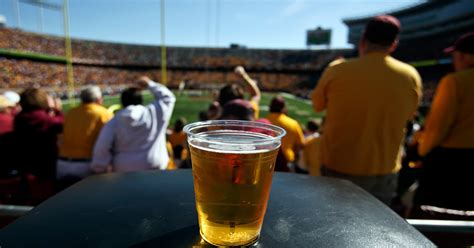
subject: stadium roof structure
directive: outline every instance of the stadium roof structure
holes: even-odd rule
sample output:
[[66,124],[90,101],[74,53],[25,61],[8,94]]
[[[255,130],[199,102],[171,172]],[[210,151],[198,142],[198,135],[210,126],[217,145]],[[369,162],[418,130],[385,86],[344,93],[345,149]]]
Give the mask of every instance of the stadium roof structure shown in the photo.
[[374,16],[380,14],[387,14],[392,15],[398,18],[402,25],[402,31],[400,35],[400,45],[398,50],[395,55],[409,60],[424,59],[435,59],[445,57],[441,52],[443,48],[449,45],[458,37],[464,33],[471,31],[474,26],[474,5],[472,0],[430,0],[420,4],[397,10],[372,15],[363,17],[347,18],[342,21],[349,27],[349,34],[348,39],[349,43],[356,45],[359,40],[364,27],[368,20]]

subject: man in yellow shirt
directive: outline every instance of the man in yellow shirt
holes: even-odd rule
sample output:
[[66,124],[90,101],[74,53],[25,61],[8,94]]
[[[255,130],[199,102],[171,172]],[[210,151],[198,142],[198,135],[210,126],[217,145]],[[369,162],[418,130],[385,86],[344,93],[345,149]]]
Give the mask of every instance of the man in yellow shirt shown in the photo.
[[284,163],[279,164],[277,160],[276,170],[287,171],[289,169],[284,167],[289,166],[292,170],[294,166],[292,164],[296,159],[296,154],[298,154],[298,150],[303,146],[304,142],[304,137],[302,129],[299,123],[285,114],[286,111],[285,106],[285,101],[282,96],[278,96],[273,98],[270,104],[270,114],[266,118],[274,125],[282,127],[288,133],[282,138],[280,151],[281,150],[284,158],[289,163],[286,165]]
[[90,166],[93,148],[100,131],[104,124],[112,118],[112,114],[105,108],[101,105],[103,101],[102,94],[100,88],[96,86],[91,86],[82,90],[80,96],[82,104],[68,111],[65,117],[62,139],[59,150],[59,155],[57,163],[57,178],[64,187],[69,185],[87,176],[91,173]]
[[474,200],[472,190],[472,178],[474,174],[474,31],[460,37],[453,46],[444,50],[452,55],[455,72],[449,74],[442,78],[437,88],[430,112],[425,124],[425,130],[419,145],[419,154],[424,157],[422,171],[418,189],[415,198],[415,205],[426,205],[463,210],[474,210]]
[[422,93],[420,76],[413,67],[389,56],[397,47],[400,28],[400,23],[394,16],[376,16],[367,23],[359,44],[359,58],[351,59],[329,67],[325,70],[311,96],[314,109],[318,112],[326,110],[326,121],[321,141],[321,172],[323,176],[332,176],[349,180],[371,193],[385,203],[389,204],[395,193],[397,181],[397,173],[401,167],[401,146],[407,121],[411,119],[417,108]]
[[320,176],[320,145],[321,137],[319,132],[319,124],[314,120],[310,120],[307,124],[307,130],[311,133],[305,137],[305,142],[304,146],[302,150],[302,163],[298,164],[301,166],[303,163],[303,167],[308,171],[309,175],[316,176]]

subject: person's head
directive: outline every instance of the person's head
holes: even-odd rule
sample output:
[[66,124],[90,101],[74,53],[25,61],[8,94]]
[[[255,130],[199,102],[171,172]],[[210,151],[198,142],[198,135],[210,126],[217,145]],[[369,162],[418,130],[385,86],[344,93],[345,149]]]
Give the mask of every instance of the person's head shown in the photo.
[[461,71],[470,68],[474,68],[474,32],[470,32],[463,35],[457,39],[453,45],[443,50],[447,53],[449,53],[452,55],[454,68],[457,71]]
[[317,121],[313,119],[312,119],[307,122],[307,130],[313,133],[318,132],[319,130],[319,125]]
[[0,95],[0,113],[5,113],[10,114],[11,110],[15,105],[15,104],[11,102],[8,98],[3,95]]
[[371,52],[381,52],[390,54],[395,50],[398,44],[398,39],[401,28],[401,25],[398,19],[392,16],[388,15],[381,15],[373,18],[367,23],[359,43],[359,51],[360,55],[364,55]]
[[219,102],[215,101],[213,101],[209,106],[206,112],[206,119],[209,120],[213,120],[219,118],[219,117],[221,113],[221,108]]
[[224,105],[222,113],[220,119],[225,120],[245,120],[250,121],[254,120],[254,110],[252,106],[248,101],[241,99],[236,99],[231,101],[230,101]]
[[277,96],[272,99],[270,104],[269,111],[273,113],[285,113],[285,106],[286,106],[284,98],[280,96]]
[[90,86],[85,88],[81,91],[80,96],[82,103],[86,104],[89,103],[95,103],[102,104],[102,94],[100,88],[97,86]]
[[48,98],[48,94],[44,91],[40,89],[34,88],[27,88],[21,93],[20,98],[20,105],[22,109],[22,111],[26,112],[43,109],[41,110],[47,110],[49,109]]
[[236,84],[229,84],[221,88],[221,89],[218,96],[218,101],[221,106],[224,106],[226,103],[235,99],[243,99],[244,97],[244,92],[242,88]]
[[187,124],[187,120],[183,117],[179,118],[179,119],[175,121],[174,128],[173,127],[174,132],[178,133],[182,131],[184,126]]
[[121,102],[123,107],[125,108],[131,105],[142,105],[143,103],[143,98],[142,94],[141,89],[140,89],[136,87],[130,87],[126,89],[121,93]]

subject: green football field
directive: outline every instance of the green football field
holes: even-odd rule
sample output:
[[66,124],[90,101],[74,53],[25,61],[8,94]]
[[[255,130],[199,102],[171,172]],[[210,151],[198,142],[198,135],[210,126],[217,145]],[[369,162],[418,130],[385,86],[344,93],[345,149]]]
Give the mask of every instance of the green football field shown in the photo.
[[[212,98],[211,94],[200,92],[185,92],[181,95],[176,92],[175,93],[177,100],[170,124],[173,124],[176,119],[182,117],[186,118],[190,122],[198,121],[198,113],[201,111],[206,110],[211,102]],[[285,93],[263,93],[261,102],[260,103],[260,117],[265,117],[268,113],[268,107],[272,97],[279,94],[283,96],[286,100],[289,116],[295,119],[305,126],[307,121],[312,118],[321,118],[322,114],[320,113],[315,113],[312,108],[310,101],[297,98],[292,95]],[[118,95],[113,96],[106,96],[104,99],[104,105],[108,107],[114,104],[119,104],[120,100]],[[63,101],[63,110],[66,112],[74,105],[68,101]],[[144,94],[145,103],[152,101],[152,96],[149,94]]]

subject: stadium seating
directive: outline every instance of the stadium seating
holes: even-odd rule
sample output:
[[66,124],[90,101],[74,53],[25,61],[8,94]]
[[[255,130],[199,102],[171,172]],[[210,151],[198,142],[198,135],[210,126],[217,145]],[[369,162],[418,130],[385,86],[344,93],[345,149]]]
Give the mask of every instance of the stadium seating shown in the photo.
[[[271,91],[275,90],[286,91],[301,90],[300,84],[306,84],[308,89],[311,81],[315,81],[320,72],[328,62],[340,55],[346,56],[352,53],[350,49],[336,50],[296,50],[217,48],[168,47],[167,52],[167,59],[169,86],[174,88],[183,80],[188,80],[188,87],[195,89],[206,89],[219,88],[223,83],[235,82],[241,80],[232,72],[235,66],[244,65],[251,75],[258,80],[262,89]],[[74,80],[77,85],[94,84],[116,86],[131,82],[139,75],[145,74],[155,78],[160,78],[160,48],[156,46],[130,45],[73,39],[72,43],[74,67]],[[66,88],[66,73],[64,64],[36,61],[5,56],[0,58],[0,88],[22,88],[30,86],[50,87],[55,92]],[[0,49],[16,50],[49,55],[64,56],[64,39],[60,37],[41,35],[13,29],[0,29]]]

